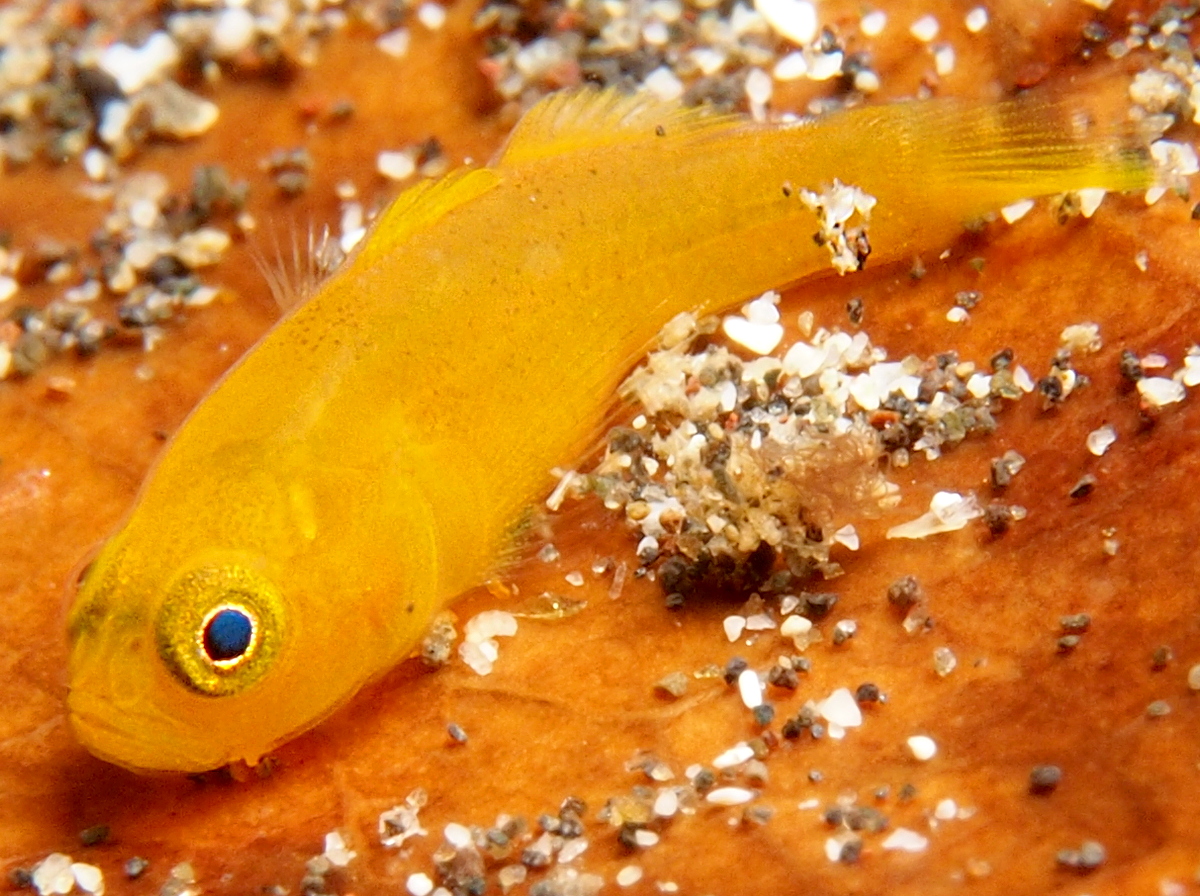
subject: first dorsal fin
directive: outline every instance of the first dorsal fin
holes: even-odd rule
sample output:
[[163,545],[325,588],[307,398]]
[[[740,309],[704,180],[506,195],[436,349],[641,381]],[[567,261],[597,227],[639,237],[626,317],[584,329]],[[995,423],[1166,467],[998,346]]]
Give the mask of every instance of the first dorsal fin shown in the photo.
[[532,107],[517,124],[494,165],[504,167],[583,149],[620,146],[640,141],[691,135],[704,131],[741,127],[747,120],[741,115],[720,113],[709,107],[686,107],[675,101],[665,101],[646,94],[627,94],[615,89],[582,88],[551,94]]

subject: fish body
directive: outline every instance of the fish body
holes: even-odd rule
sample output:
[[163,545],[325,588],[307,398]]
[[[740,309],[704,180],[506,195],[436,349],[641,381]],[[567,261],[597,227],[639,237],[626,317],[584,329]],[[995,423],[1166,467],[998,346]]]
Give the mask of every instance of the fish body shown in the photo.
[[1145,160],[1114,142],[1069,132],[1057,107],[920,103],[867,108],[799,124],[771,125],[601,91],[551,96],[528,113],[495,163],[410,189],[383,213],[356,253],[309,298],[284,317],[210,392],[167,445],[121,529],[106,543],[81,581],[70,616],[70,720],[79,741],[100,757],[133,769],[190,772],[259,759],[274,747],[320,721],[371,679],[410,655],[437,610],[494,569],[523,510],[547,487],[550,467],[571,461],[592,439],[629,364],[673,314],[733,304],[825,269],[830,256],[812,240],[817,218],[795,193],[841,180],[877,198],[869,226],[873,260],[902,258],[947,243],[967,221],[1021,198],[1087,187],[1135,189],[1147,183]]

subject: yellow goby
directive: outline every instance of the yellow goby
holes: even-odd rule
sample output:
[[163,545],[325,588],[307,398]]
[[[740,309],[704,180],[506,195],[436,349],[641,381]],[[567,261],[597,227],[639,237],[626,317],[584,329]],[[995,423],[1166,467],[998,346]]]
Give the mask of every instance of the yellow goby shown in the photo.
[[765,124],[602,91],[553,95],[526,114],[495,163],[410,189],[384,212],[353,257],[278,324],[212,390],[168,444],[123,525],[101,550],[80,584],[67,625],[71,642],[69,716],[78,739],[96,755],[132,769],[195,772],[261,756],[321,720],[370,680],[411,654],[434,614],[457,594],[484,579],[504,551],[514,522],[547,485],[550,467],[571,461],[593,436],[628,365],[673,314],[733,304],[828,267],[829,255],[812,238],[817,219],[795,194],[841,180],[877,198],[868,230],[875,260],[888,260],[942,247],[966,222],[1018,199],[1082,188],[1137,189],[1150,181],[1145,158],[1114,140],[1073,131],[1060,108],[1032,103],[975,104],[943,101],[862,108],[799,124]]

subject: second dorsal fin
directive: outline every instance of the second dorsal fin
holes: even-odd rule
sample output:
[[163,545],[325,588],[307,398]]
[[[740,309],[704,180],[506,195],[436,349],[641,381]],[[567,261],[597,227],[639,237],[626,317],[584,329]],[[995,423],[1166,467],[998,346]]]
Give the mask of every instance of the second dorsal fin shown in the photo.
[[416,232],[430,226],[452,210],[467,203],[492,189],[501,179],[491,168],[477,168],[454,172],[439,179],[419,182],[406,190],[381,214],[374,227],[373,234],[360,245],[362,256],[386,255]]
[[733,129],[743,125],[747,119],[740,115],[719,113],[708,107],[686,107],[675,101],[666,101],[644,94],[627,94],[615,89],[579,88],[550,95],[531,108],[518,123],[495,163],[496,167],[504,167],[584,149],[618,146],[657,138],[669,139],[708,130]]

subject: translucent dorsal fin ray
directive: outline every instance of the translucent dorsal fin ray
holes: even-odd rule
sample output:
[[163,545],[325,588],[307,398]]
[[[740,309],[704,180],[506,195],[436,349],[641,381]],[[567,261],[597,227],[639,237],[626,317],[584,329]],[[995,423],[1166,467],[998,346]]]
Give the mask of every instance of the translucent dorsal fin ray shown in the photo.
[[293,222],[287,244],[281,242],[278,229],[272,232],[270,254],[257,245],[250,248],[252,259],[266,283],[280,311],[286,313],[308,300],[318,289],[332,266],[327,261],[327,253],[332,237],[327,225],[318,231],[315,224],[310,222],[303,237]]
[[556,93],[545,98],[527,112],[513,131],[495,164],[501,168],[583,149],[620,146],[647,140],[677,138],[702,132],[744,127],[747,120],[744,116],[720,113],[708,107],[685,107],[675,101],[666,101],[644,94],[627,94],[615,89],[583,88]]

